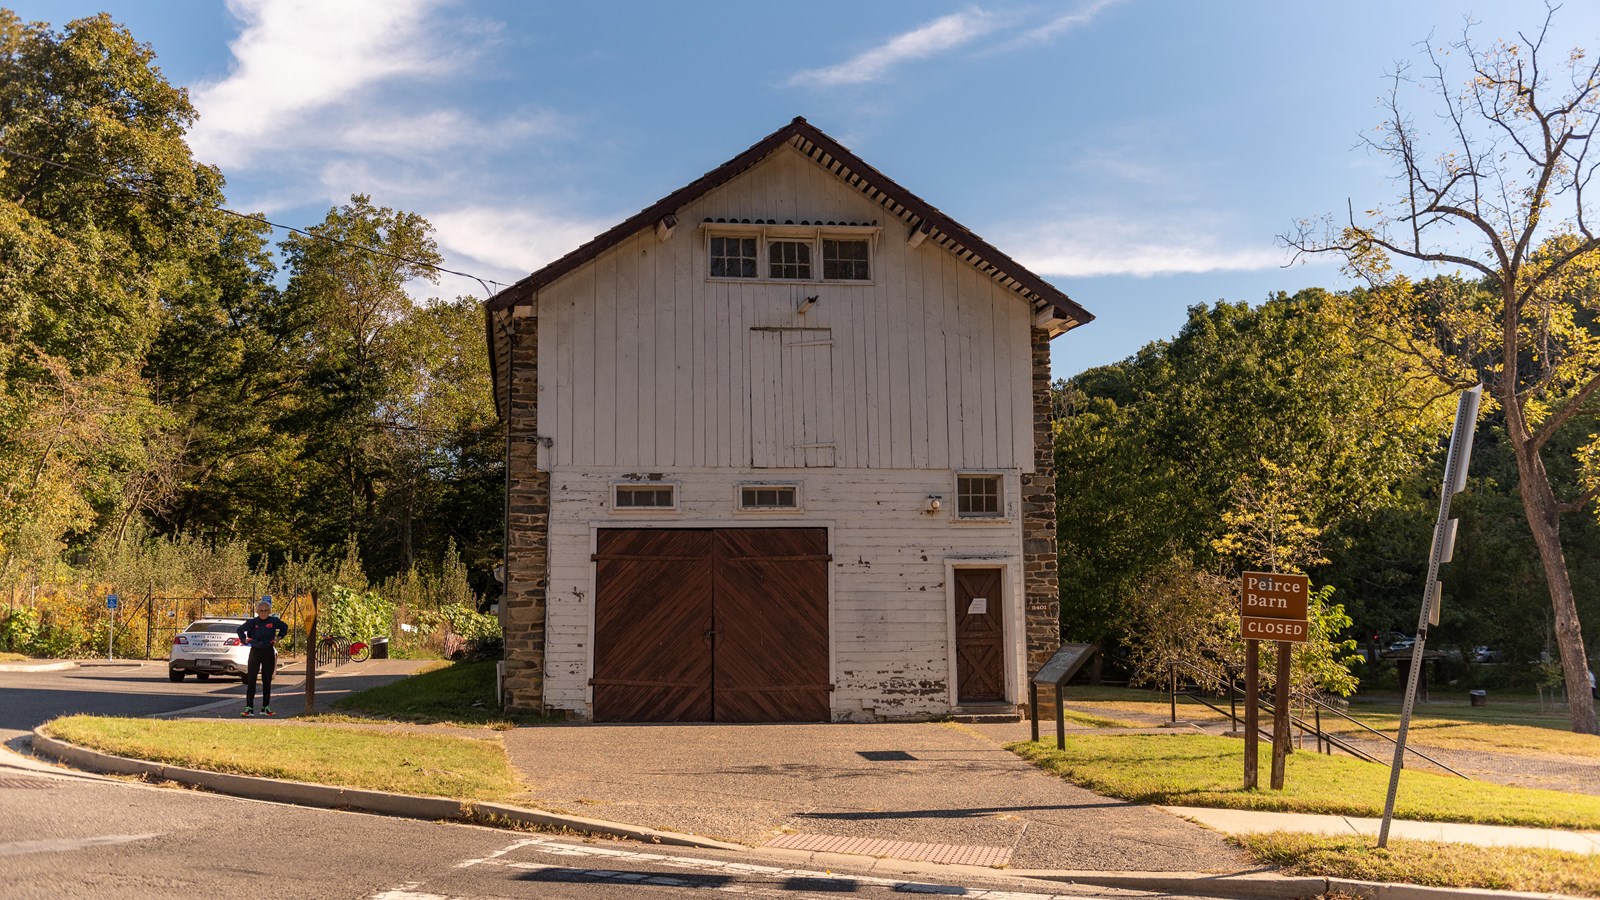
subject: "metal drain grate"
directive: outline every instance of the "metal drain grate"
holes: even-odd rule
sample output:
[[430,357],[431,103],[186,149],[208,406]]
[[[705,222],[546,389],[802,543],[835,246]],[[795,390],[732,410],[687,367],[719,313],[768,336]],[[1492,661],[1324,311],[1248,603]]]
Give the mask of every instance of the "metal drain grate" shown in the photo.
[[48,788],[54,786],[50,781],[43,779],[8,776],[0,776],[0,788],[39,789]]
[[1008,865],[1012,851],[1006,847],[953,845],[892,840],[805,834],[783,834],[765,846],[786,849],[864,855],[914,861],[994,867]]
[[869,761],[916,761],[917,757],[905,751],[899,750],[878,750],[874,751],[857,751],[858,755]]

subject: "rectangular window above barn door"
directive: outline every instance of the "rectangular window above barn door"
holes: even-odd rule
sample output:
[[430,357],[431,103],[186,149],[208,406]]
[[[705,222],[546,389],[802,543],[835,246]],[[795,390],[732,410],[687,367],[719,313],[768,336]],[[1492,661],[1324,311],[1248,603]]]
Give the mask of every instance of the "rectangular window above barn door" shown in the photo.
[[956,478],[957,518],[990,519],[1003,518],[1005,511],[1002,476],[998,474],[959,473]]
[[788,327],[759,327],[749,330],[749,441],[752,468],[834,467],[836,450],[832,344],[831,329]]
[[644,484],[626,483],[613,485],[613,508],[617,510],[673,510],[677,508],[676,485],[654,483]]
[[749,511],[794,510],[799,509],[799,490],[797,485],[789,484],[747,484],[739,486],[739,509]]

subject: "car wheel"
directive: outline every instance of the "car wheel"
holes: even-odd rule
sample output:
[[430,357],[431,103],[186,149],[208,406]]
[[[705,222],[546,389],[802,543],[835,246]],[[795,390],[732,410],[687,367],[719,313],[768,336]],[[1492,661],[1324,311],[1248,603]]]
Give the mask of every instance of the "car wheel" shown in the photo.
[[186,673],[180,670],[171,670],[169,673],[169,681],[176,683],[177,682],[181,682],[184,678]]
[[203,672],[196,672],[196,678],[198,682],[208,682],[211,677],[209,673]]

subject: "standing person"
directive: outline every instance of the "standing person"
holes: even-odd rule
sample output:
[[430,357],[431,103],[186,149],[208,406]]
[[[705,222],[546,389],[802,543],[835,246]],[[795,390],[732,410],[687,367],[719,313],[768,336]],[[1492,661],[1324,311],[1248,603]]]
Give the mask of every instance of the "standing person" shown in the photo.
[[256,616],[243,623],[236,631],[238,638],[250,648],[244,682],[246,686],[246,705],[241,716],[251,716],[255,714],[253,710],[257,676],[259,671],[262,682],[262,702],[261,713],[268,716],[275,715],[270,706],[271,684],[276,665],[275,642],[289,632],[288,626],[279,618],[271,613],[271,599],[264,596],[255,606]]

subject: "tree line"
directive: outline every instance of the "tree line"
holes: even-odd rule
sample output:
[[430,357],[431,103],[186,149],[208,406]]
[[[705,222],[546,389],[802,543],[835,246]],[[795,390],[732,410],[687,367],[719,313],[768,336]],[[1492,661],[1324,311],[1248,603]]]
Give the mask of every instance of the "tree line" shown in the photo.
[[0,590],[28,579],[71,579],[71,562],[97,547],[133,539],[185,539],[247,548],[257,568],[311,558],[342,559],[352,541],[373,581],[440,565],[457,546],[479,592],[492,592],[491,570],[500,558],[503,437],[493,412],[479,300],[466,296],[414,302],[411,293],[436,285],[439,254],[428,221],[358,194],[330,210],[321,224],[277,237],[263,219],[227,210],[223,172],[194,158],[184,136],[197,118],[186,91],[163,78],[151,50],[104,14],[71,22],[59,31],[0,9]]

